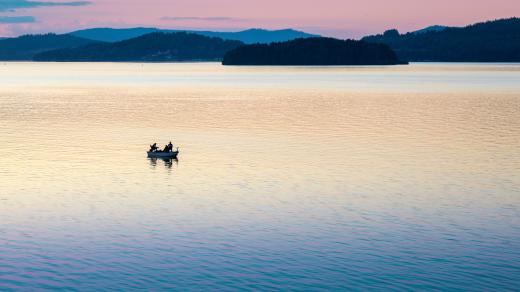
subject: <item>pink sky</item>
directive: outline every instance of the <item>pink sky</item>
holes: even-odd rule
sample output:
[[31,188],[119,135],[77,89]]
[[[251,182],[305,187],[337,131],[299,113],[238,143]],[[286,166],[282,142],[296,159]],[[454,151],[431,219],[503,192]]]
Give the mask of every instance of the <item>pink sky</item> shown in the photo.
[[[403,32],[414,30],[436,24],[458,26],[491,19],[520,16],[520,0],[387,0],[322,0],[318,1],[304,0],[125,0],[90,0],[88,5],[48,6],[35,5],[26,0],[0,0],[0,19],[5,18],[0,23],[0,35],[10,36],[28,33],[53,32],[66,32],[82,28],[99,27],[123,27],[150,26],[169,28],[220,30],[238,30],[255,27],[271,29],[293,28],[324,35],[346,38],[359,37],[367,34],[378,33],[389,28],[396,28]],[[36,21],[32,23],[4,23],[19,16],[33,16]],[[11,4],[1,4],[2,1],[13,3],[16,7],[6,7]],[[52,0],[60,3],[74,1]],[[39,2],[51,2],[48,0],[39,0]]]

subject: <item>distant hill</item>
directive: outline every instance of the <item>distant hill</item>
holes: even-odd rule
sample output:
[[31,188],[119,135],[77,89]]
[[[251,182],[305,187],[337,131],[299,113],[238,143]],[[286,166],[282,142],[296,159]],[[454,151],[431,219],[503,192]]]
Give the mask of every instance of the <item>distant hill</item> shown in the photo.
[[0,60],[9,61],[32,60],[34,55],[46,51],[55,49],[72,48],[82,46],[97,42],[95,41],[68,35],[45,34],[43,35],[26,35],[15,38],[0,39]]
[[425,28],[411,32],[411,33],[415,34],[419,34],[429,32],[436,32],[444,30],[449,27],[445,26],[437,25],[432,25],[434,26],[429,26]]
[[319,35],[315,35],[291,29],[277,30],[251,29],[238,32],[192,32],[195,33],[199,33],[208,36],[219,37],[225,39],[234,40],[238,40],[243,42],[247,44],[262,43],[282,42],[296,39],[300,38],[304,38],[319,37]]
[[290,41],[267,44],[257,44],[241,46],[229,52],[224,56],[223,65],[385,65],[404,64],[396,56],[394,52],[386,45],[369,43],[363,41],[347,40],[341,40],[330,38],[307,38],[305,39],[298,39]]
[[95,40],[107,42],[115,42],[129,39],[155,32],[173,33],[178,32],[187,32],[212,37],[219,37],[228,40],[237,40],[247,44],[252,43],[265,43],[285,41],[298,38],[317,37],[317,35],[314,35],[303,32],[290,29],[277,30],[252,29],[236,32],[193,31],[160,29],[154,28],[144,28],[128,28],[124,29],[104,28],[97,28],[74,31],[68,34],[80,37]]
[[400,34],[395,30],[390,30],[381,35],[369,36],[362,39],[365,41],[375,43],[381,43],[386,44],[394,50],[400,59],[411,61],[430,61],[453,62],[520,62],[520,18],[511,18],[479,23],[461,28],[449,27],[442,30],[419,33],[414,33]]
[[68,34],[71,35],[88,39],[106,42],[116,42],[138,37],[147,34],[157,32],[161,32],[161,30],[154,28],[144,28],[139,28],[118,29],[108,28],[95,28],[75,31]]
[[185,61],[200,61],[221,60],[225,53],[243,44],[242,42],[208,37],[196,34],[182,32],[174,33],[167,33],[157,32],[148,34],[135,38],[113,43],[98,43],[70,49],[61,49],[40,53],[34,57],[34,61],[108,61],[113,62],[136,61],[164,62]]

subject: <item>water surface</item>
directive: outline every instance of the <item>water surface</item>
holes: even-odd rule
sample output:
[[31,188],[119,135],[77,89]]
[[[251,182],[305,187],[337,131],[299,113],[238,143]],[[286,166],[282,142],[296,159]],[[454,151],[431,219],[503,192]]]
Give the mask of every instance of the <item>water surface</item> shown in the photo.
[[[212,290],[275,289],[307,290],[368,289],[425,289],[514,290],[520,286],[520,86],[520,64],[417,64],[389,67],[223,67],[217,64],[1,63],[0,74],[0,289],[27,290],[50,289],[82,290],[199,289],[203,285]],[[166,143],[171,139],[182,150],[178,161],[148,160],[144,151],[151,142]]]

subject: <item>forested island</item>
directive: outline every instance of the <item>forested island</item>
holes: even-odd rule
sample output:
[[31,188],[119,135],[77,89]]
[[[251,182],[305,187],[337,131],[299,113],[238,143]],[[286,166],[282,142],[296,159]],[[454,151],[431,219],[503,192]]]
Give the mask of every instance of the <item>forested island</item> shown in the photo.
[[387,45],[353,40],[342,40],[330,38],[306,38],[283,42],[279,42],[268,44],[256,44],[241,46],[225,54],[222,64],[225,65],[312,65],[316,66],[321,65],[325,66],[330,65],[387,65],[406,64],[406,62],[399,60],[396,55]]
[[38,54],[34,56],[34,61],[40,61],[97,62],[101,61],[120,62],[131,62],[135,61],[150,62],[202,61],[216,61],[221,60],[225,53],[244,44],[239,41],[229,40],[213,37],[208,37],[196,34],[183,32],[173,33],[166,33],[158,32],[144,35],[139,37],[112,43],[99,42],[80,47],[54,50]]
[[464,27],[444,27],[419,33],[413,32],[405,34],[401,34],[395,29],[387,31],[383,34],[365,37],[364,41],[375,43],[384,43],[392,48],[400,59],[411,61],[465,62],[520,62],[520,18],[511,18],[479,23]]

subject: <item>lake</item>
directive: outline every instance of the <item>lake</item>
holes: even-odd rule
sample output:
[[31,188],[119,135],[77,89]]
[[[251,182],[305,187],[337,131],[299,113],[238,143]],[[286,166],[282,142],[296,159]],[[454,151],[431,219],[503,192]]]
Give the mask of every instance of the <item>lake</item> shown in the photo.
[[[520,284],[520,64],[417,64],[389,67],[224,67],[216,63],[174,64],[104,63],[26,63],[0,63],[0,290],[202,290],[344,290],[348,289],[475,290],[517,290]],[[178,161],[150,160],[145,153],[154,141],[162,147],[171,140],[181,150]]]

